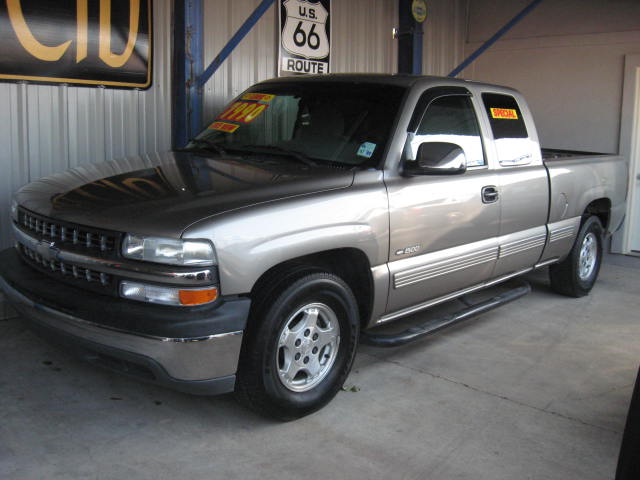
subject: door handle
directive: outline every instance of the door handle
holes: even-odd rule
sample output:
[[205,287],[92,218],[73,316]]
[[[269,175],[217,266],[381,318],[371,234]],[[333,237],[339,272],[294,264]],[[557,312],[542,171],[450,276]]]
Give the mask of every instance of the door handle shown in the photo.
[[530,164],[532,160],[532,156],[531,154],[527,154],[513,159],[505,160],[500,160],[500,162],[499,162],[501,166],[519,166],[528,165]]
[[496,186],[484,186],[481,191],[482,197],[482,201],[484,204],[497,202],[499,198],[499,192]]

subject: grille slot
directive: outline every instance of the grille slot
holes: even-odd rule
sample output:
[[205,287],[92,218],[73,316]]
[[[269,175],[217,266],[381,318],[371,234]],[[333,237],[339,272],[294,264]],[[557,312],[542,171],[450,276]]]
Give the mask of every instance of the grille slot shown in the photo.
[[104,253],[116,253],[119,239],[119,234],[115,232],[103,231],[79,225],[65,223],[38,215],[32,213],[24,209],[20,208],[18,214],[18,224],[27,230],[36,234],[36,237],[40,237],[51,241],[62,242],[63,244],[72,245],[76,248],[85,249],[90,249]]
[[36,252],[23,244],[19,244],[20,250],[26,259],[40,268],[44,268],[50,272],[85,282],[92,283],[104,287],[108,287],[112,285],[112,277],[106,273],[94,271],[86,268],[56,260],[50,260],[46,259]]

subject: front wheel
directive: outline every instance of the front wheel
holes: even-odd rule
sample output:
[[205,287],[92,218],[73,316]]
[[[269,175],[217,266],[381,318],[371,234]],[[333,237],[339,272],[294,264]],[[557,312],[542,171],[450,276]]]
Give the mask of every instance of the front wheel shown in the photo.
[[595,284],[600,269],[603,252],[602,240],[603,234],[603,228],[598,217],[590,216],[582,225],[571,251],[566,259],[561,262],[550,267],[549,272],[552,289],[561,294],[574,297],[581,297],[587,295]]
[[262,414],[282,420],[289,420],[301,417],[319,409],[331,400],[341,388],[349,373],[354,359],[359,333],[359,319],[356,299],[348,285],[337,276],[327,273],[308,273],[276,289],[272,299],[256,299],[256,307],[245,337],[236,384],[236,393],[243,402]]

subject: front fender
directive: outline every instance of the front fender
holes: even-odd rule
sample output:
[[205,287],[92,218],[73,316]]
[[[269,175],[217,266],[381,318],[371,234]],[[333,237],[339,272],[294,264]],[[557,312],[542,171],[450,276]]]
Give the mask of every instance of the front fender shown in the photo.
[[183,234],[183,238],[210,238],[213,242],[217,252],[221,294],[234,295],[248,293],[263,273],[281,263],[312,254],[340,248],[355,248],[361,250],[367,257],[372,267],[386,262],[388,257],[389,226],[386,191],[381,184],[374,187],[352,187],[346,190],[327,192],[264,204],[207,219],[192,226]]

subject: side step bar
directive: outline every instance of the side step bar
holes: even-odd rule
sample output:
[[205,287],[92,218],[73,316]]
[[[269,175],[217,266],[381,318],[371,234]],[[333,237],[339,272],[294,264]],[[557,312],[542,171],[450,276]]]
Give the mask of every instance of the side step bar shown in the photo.
[[394,334],[379,334],[363,332],[360,338],[362,344],[378,347],[394,347],[406,344],[420,339],[436,332],[442,329],[487,312],[507,303],[515,300],[527,294],[531,291],[531,287],[529,283],[521,280],[520,285],[489,299],[476,304],[473,304],[457,312],[445,315],[441,317],[432,319],[421,325],[411,327],[401,332]]

